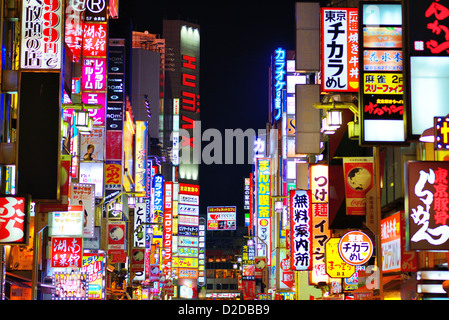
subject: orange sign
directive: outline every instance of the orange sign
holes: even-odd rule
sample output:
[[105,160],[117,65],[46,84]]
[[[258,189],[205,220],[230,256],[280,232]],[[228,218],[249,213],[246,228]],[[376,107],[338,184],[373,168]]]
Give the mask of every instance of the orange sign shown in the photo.
[[117,185],[121,184],[121,164],[117,163],[106,163],[106,169],[105,184],[110,185]]

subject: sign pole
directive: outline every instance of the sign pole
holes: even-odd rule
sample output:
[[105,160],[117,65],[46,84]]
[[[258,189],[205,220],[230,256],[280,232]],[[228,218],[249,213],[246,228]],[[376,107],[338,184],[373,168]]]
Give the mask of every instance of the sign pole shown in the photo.
[[374,185],[376,194],[375,199],[376,205],[374,206],[375,210],[374,214],[375,218],[375,223],[377,227],[375,234],[375,241],[377,260],[377,264],[379,287],[379,294],[381,301],[384,297],[383,290],[383,284],[382,263],[383,263],[381,243],[381,214],[380,191],[380,157],[379,146],[374,146],[373,149],[374,175]]

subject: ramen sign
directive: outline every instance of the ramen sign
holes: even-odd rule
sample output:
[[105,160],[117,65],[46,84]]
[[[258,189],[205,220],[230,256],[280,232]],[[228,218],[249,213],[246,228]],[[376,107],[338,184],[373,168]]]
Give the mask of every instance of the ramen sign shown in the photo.
[[371,258],[373,251],[373,245],[371,240],[365,233],[358,231],[351,231],[347,233],[340,239],[338,247],[339,253],[342,259],[347,263],[351,265],[362,265],[366,263]]

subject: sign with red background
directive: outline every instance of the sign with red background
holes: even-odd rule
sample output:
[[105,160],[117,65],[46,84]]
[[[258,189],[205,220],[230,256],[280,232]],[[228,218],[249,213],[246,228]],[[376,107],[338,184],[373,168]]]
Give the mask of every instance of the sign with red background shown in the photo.
[[83,252],[82,247],[83,241],[82,237],[52,237],[51,268],[72,267],[82,267],[82,260]]

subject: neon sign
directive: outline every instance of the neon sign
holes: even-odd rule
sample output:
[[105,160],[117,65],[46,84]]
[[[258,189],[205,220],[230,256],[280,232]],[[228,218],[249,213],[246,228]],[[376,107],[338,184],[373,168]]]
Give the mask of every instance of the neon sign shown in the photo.
[[286,51],[281,48],[277,48],[272,56],[272,84],[273,88],[272,99],[272,106],[273,120],[277,121],[281,118],[282,110],[282,91],[286,86]]
[[258,158],[256,164],[257,171],[256,172],[257,176],[256,179],[257,187],[256,185],[257,194],[256,198],[257,202],[256,208],[257,212],[257,235],[259,240],[262,240],[264,245],[258,249],[258,256],[263,256],[267,258],[269,266],[271,262],[270,259],[271,245],[270,241],[271,233],[271,217],[270,212],[271,208],[270,201],[271,190],[270,167],[271,161],[267,158]]
[[164,200],[163,195],[164,177],[160,174],[158,174],[153,177],[154,198],[154,211],[163,211]]

